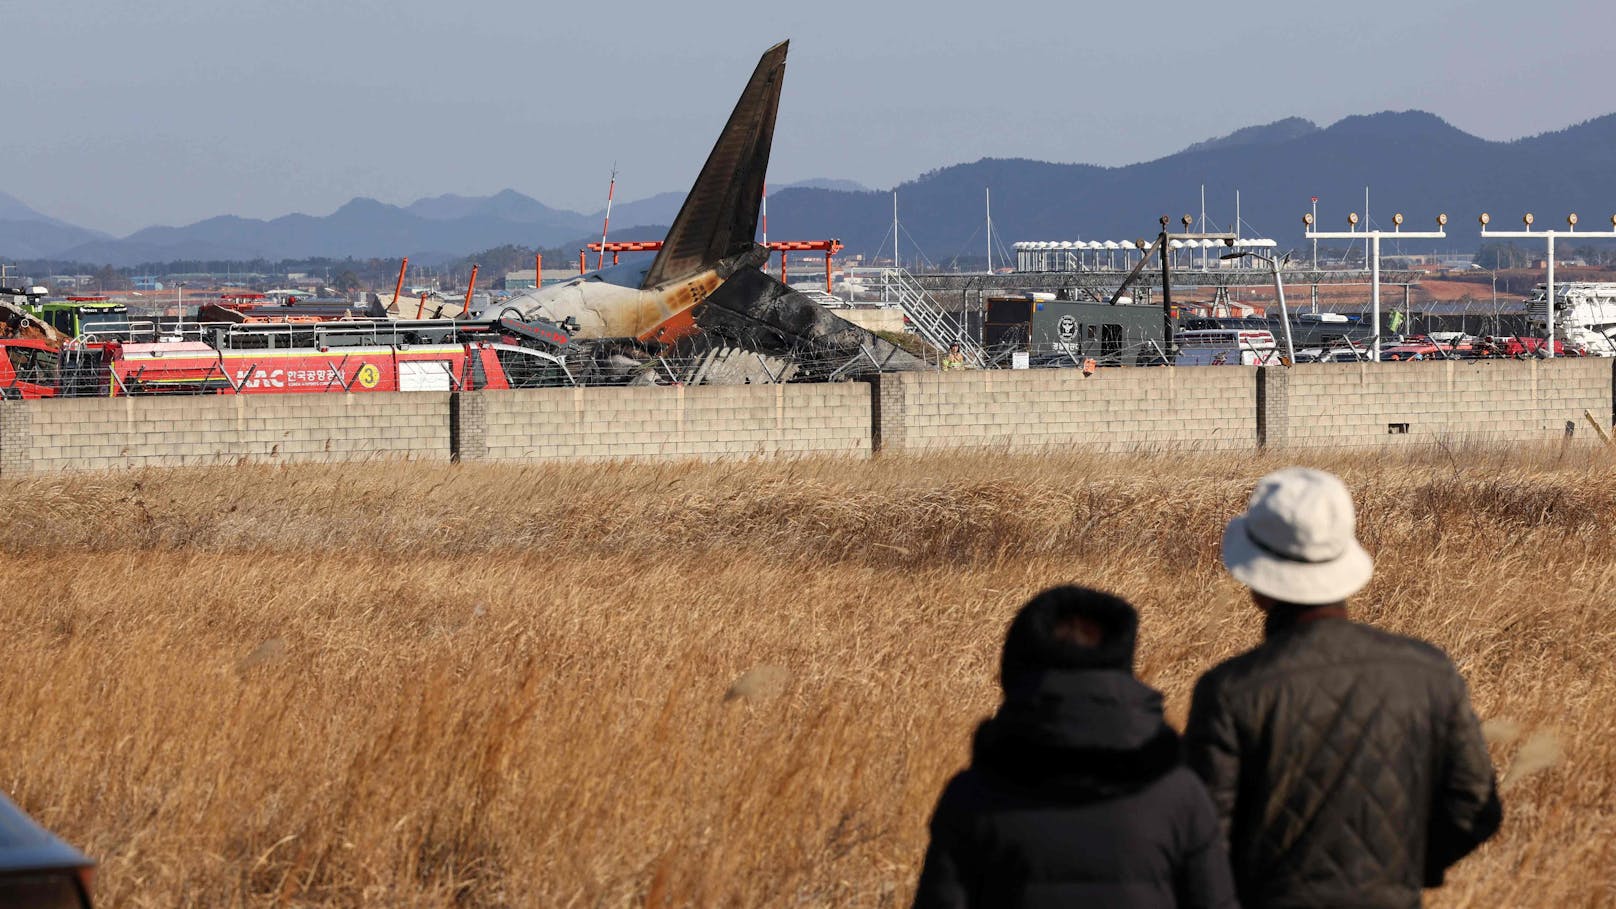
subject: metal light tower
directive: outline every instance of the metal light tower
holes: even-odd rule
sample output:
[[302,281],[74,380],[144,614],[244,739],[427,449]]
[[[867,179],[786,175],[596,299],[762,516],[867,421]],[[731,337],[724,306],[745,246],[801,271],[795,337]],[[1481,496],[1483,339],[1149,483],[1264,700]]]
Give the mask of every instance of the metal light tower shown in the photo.
[[1375,230],[1356,231],[1358,217],[1355,212],[1348,215],[1349,232],[1324,232],[1312,230],[1315,219],[1312,214],[1304,214],[1303,221],[1307,229],[1305,236],[1309,239],[1363,239],[1370,244],[1370,257],[1372,296],[1372,321],[1374,332],[1371,341],[1370,360],[1380,361],[1380,242],[1383,235],[1411,239],[1445,239],[1446,235],[1444,230],[1447,219],[1446,213],[1437,215],[1438,230],[1423,232],[1403,232],[1399,229],[1405,218],[1400,212],[1393,217],[1395,229],[1390,232]]
[[[1595,239],[1616,239],[1616,230],[1576,232],[1578,216],[1574,213],[1568,215],[1566,220],[1568,227],[1566,231],[1547,230],[1533,231],[1534,214],[1526,213],[1522,218],[1525,230],[1518,231],[1488,231],[1487,226],[1490,221],[1490,214],[1482,213],[1478,219],[1482,227],[1480,235],[1484,238],[1545,238],[1547,243],[1546,272],[1546,322],[1547,330],[1546,357],[1554,358],[1555,322],[1557,305],[1555,295],[1555,247],[1556,237],[1563,234],[1571,237]],[[1612,226],[1616,229],[1616,215],[1611,215]]]
[[1492,304],[1493,332],[1497,333],[1499,316],[1497,292],[1497,274],[1495,269],[1490,269],[1476,262],[1472,262],[1470,268],[1489,272],[1492,296]]
[[[1316,239],[1312,241],[1312,270],[1316,273],[1318,270],[1318,243]],[[1318,196],[1311,196],[1311,202],[1312,206],[1311,213],[1314,223],[1317,219],[1317,214]]]
[[1281,268],[1288,259],[1288,254],[1280,259],[1249,251],[1227,253],[1221,256],[1221,260],[1236,260],[1248,257],[1264,262],[1269,266],[1273,277],[1283,330],[1286,353],[1286,365],[1294,365],[1295,356],[1291,325],[1284,290]]

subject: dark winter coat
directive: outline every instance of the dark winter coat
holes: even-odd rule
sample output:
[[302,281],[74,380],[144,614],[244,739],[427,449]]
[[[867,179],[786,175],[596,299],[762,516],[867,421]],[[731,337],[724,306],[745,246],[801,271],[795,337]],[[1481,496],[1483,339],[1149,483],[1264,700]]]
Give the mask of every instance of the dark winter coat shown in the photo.
[[1433,646],[1336,617],[1308,620],[1281,622],[1262,645],[1211,670],[1196,687],[1186,734],[1188,762],[1206,782],[1226,832],[1239,896],[1246,909],[1281,907],[1419,907],[1422,886],[1439,886],[1445,869],[1494,834],[1502,818],[1493,769],[1462,679],[1446,655]]
[[932,817],[930,843],[914,904],[921,907],[1234,907],[1232,882],[1211,802],[1198,779],[1182,763],[1179,737],[1162,722],[1160,694],[1135,680],[1126,669],[1059,669],[1021,674],[996,716],[982,724],[974,740],[972,765],[949,782]]

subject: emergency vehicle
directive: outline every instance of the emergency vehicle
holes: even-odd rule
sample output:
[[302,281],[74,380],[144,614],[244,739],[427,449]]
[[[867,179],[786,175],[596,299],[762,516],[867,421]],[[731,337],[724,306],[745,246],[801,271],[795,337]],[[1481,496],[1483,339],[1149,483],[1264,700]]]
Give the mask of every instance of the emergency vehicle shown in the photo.
[[29,307],[32,314],[69,338],[94,332],[103,327],[128,323],[129,313],[126,305],[100,296],[81,297],[69,297],[65,300],[36,303]]
[[264,294],[239,292],[222,295],[216,300],[199,303],[196,317],[198,322],[236,323],[277,322],[323,322],[343,320],[370,320],[387,318],[387,311],[378,304],[358,304],[343,300],[300,299],[296,296],[273,300]]
[[200,324],[140,322],[109,326],[61,345],[42,339],[0,339],[0,396],[11,399],[68,396],[123,396],[147,394],[231,394],[473,390],[566,386],[577,384],[565,361],[570,326],[494,319],[488,320],[359,320],[316,323]]
[[1174,364],[1181,366],[1214,365],[1280,365],[1282,353],[1278,350],[1273,333],[1264,329],[1222,328],[1185,331],[1178,334],[1176,340],[1179,350]]
[[456,391],[563,386],[574,384],[562,358],[545,352],[508,344],[477,342],[454,344],[356,346],[336,348],[218,349],[198,341],[110,344],[106,393],[112,396],[173,393],[261,394],[396,391]]
[[0,342],[4,355],[0,360],[0,400],[33,399],[56,396],[60,355],[55,344],[41,339],[7,339]]

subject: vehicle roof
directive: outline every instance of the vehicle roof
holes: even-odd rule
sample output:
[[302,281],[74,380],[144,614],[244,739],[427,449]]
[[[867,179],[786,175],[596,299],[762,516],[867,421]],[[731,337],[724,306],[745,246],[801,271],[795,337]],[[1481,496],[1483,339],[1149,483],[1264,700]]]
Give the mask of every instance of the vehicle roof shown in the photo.
[[5,795],[0,795],[0,872],[43,869],[79,868],[93,866],[93,860],[51,833],[19,809]]
[[184,355],[217,353],[216,349],[202,342],[196,341],[162,341],[160,342],[136,342],[124,344],[123,351],[126,356],[146,355],[159,356],[169,354]]
[[1273,338],[1273,333],[1267,329],[1247,328],[1214,328],[1212,329],[1194,329],[1177,332],[1178,337],[1213,338]]

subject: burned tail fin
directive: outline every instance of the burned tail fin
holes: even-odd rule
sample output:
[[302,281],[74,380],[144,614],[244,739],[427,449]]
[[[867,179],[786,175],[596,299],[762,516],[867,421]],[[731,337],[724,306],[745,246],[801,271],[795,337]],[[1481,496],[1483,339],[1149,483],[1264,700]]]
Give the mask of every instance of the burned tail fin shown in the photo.
[[753,247],[789,43],[784,41],[764,53],[668,233],[663,245],[647,274],[641,287],[650,288],[688,275]]

